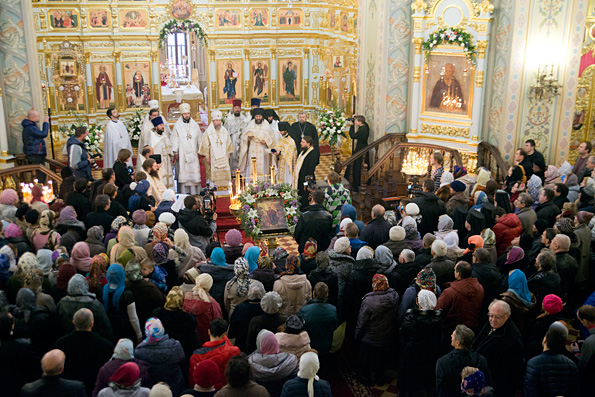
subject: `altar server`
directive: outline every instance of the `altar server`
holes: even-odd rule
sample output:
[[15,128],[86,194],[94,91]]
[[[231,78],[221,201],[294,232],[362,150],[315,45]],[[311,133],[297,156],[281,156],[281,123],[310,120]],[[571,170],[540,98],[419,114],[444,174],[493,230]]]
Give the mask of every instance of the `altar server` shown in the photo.
[[172,153],[173,155],[171,138],[165,132],[165,126],[162,117],[159,116],[151,120],[152,125],[154,126],[149,137],[149,146],[152,147],[155,155],[161,155],[161,167],[159,170],[159,176],[166,188],[173,188]]
[[[119,119],[119,112],[115,109],[111,108],[107,110],[107,115],[110,119],[106,126],[105,130],[103,162],[103,168],[105,169],[112,168],[118,157],[119,150],[126,148],[132,153],[132,147],[127,128]],[[127,163],[128,166],[132,166],[132,161],[130,158]]]
[[277,143],[276,143],[271,151],[276,159],[279,183],[293,183],[295,170],[297,153],[294,140],[290,135],[289,132],[291,128],[290,124],[286,122],[279,122],[278,125],[281,137]]
[[[155,118],[160,116],[160,108],[158,100],[150,100],[149,105],[150,109],[146,115],[141,126],[141,131],[138,145],[139,151],[137,158],[137,170],[140,170],[142,167],[142,163],[145,159],[141,159],[141,148],[144,148],[146,146],[150,146],[150,140],[151,132],[154,126],[151,121]],[[171,136],[171,132],[168,124],[164,120],[164,128],[169,138]]]
[[190,109],[190,104],[183,103],[178,107],[182,115],[177,121],[174,126],[171,139],[174,153],[174,161],[177,165],[176,171],[176,175],[178,183],[178,193],[195,195],[200,193],[200,185],[201,179],[200,166],[198,154],[202,138],[202,133],[198,124],[191,116]]
[[248,179],[252,174],[252,157],[256,158],[257,172],[260,176],[269,174],[268,168],[270,163],[270,156],[268,148],[272,148],[275,142],[274,134],[270,127],[269,123],[264,118],[264,110],[260,108],[253,109],[254,119],[250,121],[242,137],[240,156],[240,170],[245,172],[245,175]]

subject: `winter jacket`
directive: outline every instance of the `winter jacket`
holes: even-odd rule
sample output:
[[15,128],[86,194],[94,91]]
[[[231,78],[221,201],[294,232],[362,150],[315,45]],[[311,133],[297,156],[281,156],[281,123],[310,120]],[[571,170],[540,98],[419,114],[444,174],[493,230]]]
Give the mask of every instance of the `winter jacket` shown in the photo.
[[574,282],[578,268],[578,264],[576,260],[567,252],[557,252],[556,255],[556,266],[555,268],[560,277],[560,298],[565,302],[567,302],[569,292],[574,285]]
[[152,316],[152,312],[157,308],[163,306],[165,299],[163,295],[152,281],[142,279],[137,281],[131,282],[127,280],[126,283],[126,288],[133,292],[135,302],[137,315],[139,319],[139,324],[143,325]]
[[298,334],[291,334],[283,332],[277,332],[275,336],[279,345],[279,350],[283,352],[294,354],[299,359],[303,354],[311,349],[310,343],[310,339],[309,334],[305,331],[303,331]]
[[261,315],[264,314],[260,304],[260,299],[248,299],[236,306],[230,319],[228,337],[231,338],[235,338],[235,345],[243,351],[246,351],[249,326],[252,319]]
[[548,221],[548,227],[553,227],[556,221],[556,217],[561,213],[560,208],[552,201],[547,201],[547,202],[540,204],[539,203],[535,209],[535,211],[538,219],[542,219]]
[[365,295],[361,305],[355,331],[355,338],[370,346],[377,347],[381,347],[391,345],[394,338],[395,330],[394,322],[398,300],[398,294],[394,289],[390,288],[388,290],[372,292]]
[[90,252],[90,256],[91,258],[96,255],[103,253],[106,253],[106,247],[104,243],[103,242],[92,237],[88,237],[85,241],[89,247]]
[[436,364],[436,388],[438,397],[461,397],[461,371],[468,366],[479,368],[484,374],[488,386],[493,384],[490,371],[487,360],[479,353],[463,349],[455,349],[439,359]]
[[208,223],[200,213],[196,210],[191,210],[186,208],[179,211],[177,218],[179,227],[186,231],[189,236],[190,244],[201,249],[204,253],[205,252],[213,234],[216,232],[216,222],[213,220]]
[[298,252],[302,253],[305,245],[309,238],[312,238],[317,241],[318,251],[323,251],[327,249],[333,234],[333,216],[320,204],[308,206],[299,219],[295,229],[294,236],[295,241],[298,243]]
[[139,368],[141,383],[142,387],[150,388],[153,384],[149,372],[149,364],[137,358],[133,358],[130,360],[125,360],[117,358],[113,358],[108,361],[100,368],[92,395],[92,397],[96,397],[101,390],[109,386],[111,376],[124,364],[128,362],[132,362],[137,364]]
[[20,394],[21,397],[53,397],[58,396],[81,397],[86,397],[87,395],[83,382],[72,380],[63,379],[60,375],[51,376],[49,375],[43,375],[40,380],[24,385]]
[[82,308],[86,308],[92,311],[94,316],[94,320],[93,331],[98,332],[104,339],[113,340],[113,334],[111,325],[104,308],[103,304],[96,299],[93,294],[88,295],[68,295],[61,299],[57,305],[56,310],[62,329],[62,333],[65,334],[74,330],[74,326],[72,320],[75,313]]
[[14,245],[17,251],[17,257],[19,258],[25,253],[29,252],[33,252],[33,251],[29,242],[25,237],[11,237],[6,239],[9,243]]
[[367,242],[370,247],[374,249],[383,244],[389,241],[389,233],[391,226],[383,217],[379,217],[371,220],[364,228],[359,235],[360,239]]
[[511,309],[511,320],[514,322],[521,334],[525,334],[524,333],[526,326],[528,314],[529,310],[535,306],[536,301],[535,296],[531,293],[532,303],[528,306],[517,297],[512,291],[506,291],[500,294],[500,299],[508,303]]
[[560,295],[560,291],[561,277],[553,270],[548,271],[539,271],[527,279],[528,287],[531,293],[535,295],[536,302],[542,302],[544,297],[549,294]]
[[268,390],[271,395],[280,395],[284,382],[297,375],[298,367],[298,360],[296,356],[292,354],[284,352],[280,352],[276,354],[265,354],[254,352],[247,357],[253,369],[253,378],[258,384],[262,385]]
[[543,351],[543,339],[551,325],[556,321],[564,321],[558,314],[550,315],[544,312],[543,314],[537,317],[534,321],[528,322],[527,327],[527,335],[525,339],[525,359],[526,361],[541,354]]
[[[190,374],[189,379],[193,379],[193,370],[198,363],[210,359],[214,361],[219,366],[219,379],[215,379],[214,387],[217,389],[221,389],[227,382],[225,376],[225,370],[230,359],[234,356],[240,355],[241,353],[240,349],[232,345],[227,337],[224,334],[221,339],[204,343],[202,347],[194,351],[194,353],[190,359]],[[193,383],[190,387],[194,387]]]
[[346,293],[346,289],[353,266],[355,262],[354,258],[349,255],[339,254],[334,251],[329,251],[329,268],[338,278],[338,288],[337,311],[340,322],[343,317],[344,296]]
[[[421,289],[416,283],[412,283],[405,291],[400,300],[399,305],[397,312],[398,319],[398,323],[401,324],[405,316],[406,312],[410,309],[414,309],[418,307],[416,303],[417,295]],[[442,290],[438,285],[435,292],[437,299],[441,294]]]
[[3,337],[0,341],[0,382],[2,382],[2,394],[8,396],[17,396],[25,383],[38,379],[41,374],[41,369],[39,363],[39,358],[28,339],[17,338],[13,335],[8,337]]
[[476,329],[479,324],[479,319],[480,309],[483,305],[484,293],[483,288],[476,278],[468,278],[453,281],[443,292],[437,301],[436,310],[443,310],[442,330],[445,335],[450,335],[454,330],[458,324],[463,324],[472,329]]
[[182,347],[179,341],[172,339],[166,334],[162,339],[151,343],[143,342],[136,347],[134,351],[135,358],[142,360],[148,363],[150,367],[150,374],[151,378],[154,383],[163,382],[167,383],[171,388],[173,395],[179,395],[185,388],[181,367],[185,359],[184,352]]
[[88,180],[92,180],[91,165],[84,143],[73,135],[67,141],[68,165],[73,171],[75,178],[85,178]]
[[335,307],[319,299],[313,299],[299,311],[299,316],[305,320],[304,330],[308,333],[311,341],[310,344],[312,348],[318,351],[319,355],[323,355],[328,353],[332,345],[333,338],[333,334],[338,325],[337,311]]
[[484,292],[484,307],[487,308],[486,304],[488,304],[498,296],[500,290],[501,276],[497,267],[490,263],[472,263],[472,277],[476,278],[483,288]]
[[88,229],[94,226],[102,226],[105,234],[107,234],[111,229],[111,222],[115,219],[113,216],[109,215],[107,211],[103,210],[99,210],[88,213],[84,222],[87,229]]
[[[454,209],[461,205],[465,206],[465,208],[468,208],[468,202],[469,198],[466,192],[464,191],[462,192],[457,192],[451,196],[451,197],[448,201],[445,206],[446,212],[449,216],[454,210]],[[423,218],[423,213],[422,216]]]
[[527,234],[531,235],[533,232],[533,225],[537,219],[537,215],[533,209],[529,207],[521,208],[517,214],[517,216],[521,223],[523,230],[522,234]]
[[432,269],[436,276],[436,284],[443,289],[447,288],[445,283],[454,281],[454,273],[455,263],[444,256],[434,257],[431,261],[425,268]]
[[[231,317],[236,306],[248,299],[248,293],[244,296],[238,296],[237,291],[238,285],[236,281],[230,282],[226,286],[224,292],[224,302],[228,315],[228,319]],[[259,280],[249,279],[248,292],[252,286],[260,284],[263,290],[265,288]]]
[[394,241],[390,240],[388,241],[381,245],[383,245],[390,249],[393,254],[393,257],[396,261],[399,256],[402,250],[406,249],[410,249],[406,242],[402,241],[404,240],[398,241]]
[[337,308],[338,302],[338,276],[328,267],[325,269],[318,268],[311,271],[307,276],[313,290],[318,282],[323,282],[329,287],[329,292],[327,302]]
[[357,238],[352,239],[350,238],[351,256],[355,259],[357,256],[357,252],[364,246],[368,245],[367,242],[361,240]]
[[511,213],[500,217],[493,230],[496,236],[497,246],[497,252],[498,256],[501,256],[511,244],[512,240],[522,234],[523,230],[520,220],[516,214]]
[[250,276],[251,278],[261,282],[264,286],[267,292],[273,291],[274,284],[277,279],[277,275],[273,269],[264,269],[256,268]]
[[575,280],[576,283],[586,282],[588,278],[589,269],[589,265],[591,250],[591,232],[587,225],[581,224],[574,230],[574,234],[577,236],[579,243],[580,260],[577,260],[578,264],[578,269]]
[[417,229],[422,237],[427,233],[432,233],[437,230],[438,221],[440,216],[446,213],[446,208],[444,204],[437,195],[431,192],[423,192],[421,196],[417,197],[411,201],[418,205],[422,217],[421,224]]
[[214,300],[210,302],[205,302],[191,292],[186,292],[182,310],[196,317],[196,329],[199,339],[201,345],[210,340],[208,333],[210,322],[217,318],[222,318],[222,313],[220,305]]
[[219,304],[224,318],[228,318],[224,298],[226,283],[233,278],[235,274],[233,266],[219,266],[208,263],[204,263],[202,264],[198,264],[196,268],[202,273],[207,273],[211,275],[213,279],[213,284],[209,292],[209,293]]
[[44,122],[41,131],[36,123],[25,118],[21,123],[22,128],[23,150],[26,156],[34,155],[43,156],[47,155],[45,139],[48,135],[49,129],[49,123]]
[[415,262],[422,268],[423,268],[428,265],[431,261],[433,257],[431,253],[431,248],[421,248],[417,253],[415,258]]
[[528,361],[524,382],[524,391],[526,397],[542,397],[556,396],[575,397],[579,397],[579,379],[577,367],[570,359],[561,354],[556,354],[551,351],[545,351],[540,355]]
[[201,346],[196,329],[196,320],[194,316],[182,310],[168,310],[163,307],[159,307],[153,311],[152,316],[160,319],[164,328],[167,332],[171,339],[179,341],[184,351],[186,358],[189,359],[195,349]]
[[287,316],[297,314],[302,307],[312,298],[312,287],[305,274],[294,274],[292,275],[282,275],[274,284],[273,291],[277,292],[282,297],[282,306],[280,310],[280,313]]
[[[310,380],[298,377],[296,377],[284,383],[282,391],[281,397],[302,397],[308,395],[308,381]],[[330,384],[326,381],[321,379],[315,379],[313,383],[314,395],[316,397],[330,397],[332,396]]]

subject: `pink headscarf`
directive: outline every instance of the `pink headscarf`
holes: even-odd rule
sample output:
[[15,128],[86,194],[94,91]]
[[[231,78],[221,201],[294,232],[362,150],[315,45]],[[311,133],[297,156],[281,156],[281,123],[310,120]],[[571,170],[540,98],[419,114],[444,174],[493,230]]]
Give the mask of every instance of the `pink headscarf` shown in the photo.
[[88,272],[91,268],[91,260],[89,246],[84,242],[77,242],[73,247],[70,260],[71,264],[75,266],[77,270],[84,272]]
[[256,343],[258,350],[261,354],[267,355],[278,354],[279,352],[279,347],[278,342],[274,334],[270,331],[264,329],[259,332]]
[[243,255],[245,255],[246,251],[250,248],[254,246],[254,244],[250,243],[245,243],[243,247],[242,254]]
[[43,196],[41,188],[37,185],[34,185],[31,191],[32,198],[31,203],[39,201],[42,202],[44,202],[42,198]]

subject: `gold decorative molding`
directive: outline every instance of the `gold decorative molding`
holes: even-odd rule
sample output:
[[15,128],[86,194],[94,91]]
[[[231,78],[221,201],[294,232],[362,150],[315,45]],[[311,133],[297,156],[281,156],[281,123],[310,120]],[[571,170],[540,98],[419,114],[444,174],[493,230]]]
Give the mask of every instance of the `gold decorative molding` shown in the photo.
[[215,50],[211,49],[209,50],[208,50],[210,62],[215,62]]
[[318,95],[319,83],[317,82],[313,82],[312,85],[313,96],[311,105],[312,104],[314,106],[318,106]]
[[159,53],[159,51],[155,50],[154,50],[150,52],[151,56],[151,59],[153,63],[156,63],[158,59]]
[[276,79],[272,79],[271,81],[272,93],[272,99],[271,104],[272,106],[276,106],[277,94],[276,83],[277,83]]
[[211,82],[211,94],[212,98],[211,103],[214,109],[218,108],[217,99],[216,100],[217,92],[217,87],[216,82]]
[[277,56],[277,48],[272,48],[270,49],[271,53],[272,60],[276,60]]
[[412,39],[412,41],[415,46],[415,54],[417,55],[421,55],[422,49],[423,38],[420,37],[416,37]]
[[304,25],[305,27],[309,27],[310,25],[310,12],[305,12],[304,15]]
[[413,12],[421,13],[426,9],[427,5],[424,0],[416,0],[411,4],[411,8]]
[[410,134],[415,135],[417,135],[418,132],[417,129],[411,129],[410,132]]
[[304,55],[304,59],[309,59],[310,49],[311,48],[304,48],[303,51]]
[[470,128],[465,128],[449,126],[439,125],[434,125],[422,123],[421,126],[421,134],[442,135],[457,137],[470,138]]
[[483,87],[484,79],[484,71],[477,71],[476,77],[476,81],[475,83],[476,87],[480,88]]
[[85,51],[84,53],[84,57],[85,63],[89,63],[89,61],[91,53],[89,51]]
[[87,92],[88,108],[90,112],[96,112],[95,105],[96,101],[95,103],[94,89],[93,86],[87,86]]
[[322,107],[326,107],[327,103],[327,90],[328,82],[326,81],[321,81],[320,84],[319,99],[318,106]]
[[160,85],[159,83],[155,83],[153,86],[154,99],[161,101],[161,92]]
[[120,97],[120,105],[118,108],[119,112],[124,112],[125,110],[124,105],[126,102],[125,94],[122,85],[117,85],[117,94],[119,99]]
[[304,79],[304,98],[303,96],[304,105],[308,105],[309,103],[309,79]]
[[247,61],[251,58],[250,57],[251,51],[249,49],[245,49],[243,50],[244,54],[244,60]]
[[0,97],[2,97],[2,88],[0,85]]
[[413,81],[416,82],[420,82],[421,76],[421,66],[415,66],[414,68],[413,77]]
[[486,51],[488,45],[488,41],[477,41],[478,59],[485,59]]
[[119,51],[114,51],[113,54],[114,60],[115,58],[116,63],[119,63],[120,62],[121,52]]
[[475,4],[475,10],[477,14],[489,14],[493,13],[494,9],[494,5],[489,2],[491,1],[487,0],[484,0],[483,2],[479,4]]
[[422,29],[422,23],[423,22],[415,20],[417,21],[414,21],[414,31],[418,31]]

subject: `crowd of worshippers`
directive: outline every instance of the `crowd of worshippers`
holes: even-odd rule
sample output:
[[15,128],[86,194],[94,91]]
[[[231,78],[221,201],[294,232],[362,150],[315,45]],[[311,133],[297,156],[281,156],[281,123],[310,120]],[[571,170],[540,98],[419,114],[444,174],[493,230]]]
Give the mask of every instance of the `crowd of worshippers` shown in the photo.
[[446,172],[440,152],[432,154],[431,169],[420,196],[401,201],[394,211],[375,205],[365,226],[338,174],[327,175],[329,186],[312,191],[308,197],[309,205],[300,216],[294,235],[298,251],[279,246],[271,254],[232,228],[217,242],[216,220],[203,217],[200,196],[189,195],[178,201],[173,191],[167,189],[158,200],[142,188],[143,180],[120,186],[112,169],[104,171],[102,180],[91,182],[66,175],[57,200],[46,204],[38,186],[33,187],[31,203],[22,203],[14,189],[0,192],[0,378],[4,395],[133,396],[331,396],[331,384],[317,375],[340,371],[346,361],[353,367],[356,380],[367,387],[392,382],[388,369],[397,368],[396,384],[401,396],[483,396],[592,396],[595,382],[595,301],[592,244],[595,239],[595,182],[590,174],[595,165],[589,142],[580,145],[576,165],[547,166],[531,141],[515,153],[515,162],[503,184],[496,183],[490,170],[480,168],[474,177],[459,165]]

